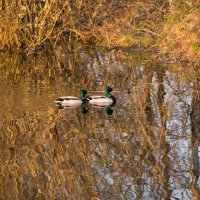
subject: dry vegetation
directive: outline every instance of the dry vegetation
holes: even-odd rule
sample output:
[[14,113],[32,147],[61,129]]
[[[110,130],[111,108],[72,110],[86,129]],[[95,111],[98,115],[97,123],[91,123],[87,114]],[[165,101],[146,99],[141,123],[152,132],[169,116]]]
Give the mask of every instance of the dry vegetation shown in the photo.
[[176,61],[189,61],[190,65],[194,67],[198,67],[200,60],[200,8],[200,4],[193,1],[185,1],[187,2],[178,1],[178,3],[171,6],[169,10],[166,18],[163,24],[162,31],[162,39],[156,43],[160,45],[160,52],[163,54],[168,54],[170,59]]
[[64,37],[68,44],[75,41],[82,42],[89,45],[97,46],[101,46],[109,48],[123,48],[135,46],[140,47],[157,49],[160,55],[168,55],[169,60],[180,60],[189,61],[192,66],[198,66],[200,58],[200,41],[199,27],[200,10],[198,1],[190,0],[186,1],[180,0],[176,1],[170,0],[165,1],[159,0],[151,0],[133,1],[129,0],[115,1],[111,1],[101,0],[97,1],[89,0],[76,0],[72,1],[68,0],[42,0],[38,1],[30,0],[11,1],[7,0],[0,0],[0,49],[13,48],[22,50],[28,54],[37,50],[47,45],[52,45],[54,48]]

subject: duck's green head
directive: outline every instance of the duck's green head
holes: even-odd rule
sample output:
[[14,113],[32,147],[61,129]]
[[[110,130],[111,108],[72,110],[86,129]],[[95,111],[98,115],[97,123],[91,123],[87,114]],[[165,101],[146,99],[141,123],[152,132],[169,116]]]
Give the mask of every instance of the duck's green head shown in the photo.
[[81,98],[85,98],[87,93],[87,91],[83,89],[84,90],[80,90],[80,96]]
[[105,94],[108,98],[109,97],[112,95],[110,93],[112,92],[112,88],[108,86],[108,88],[107,86],[105,90]]

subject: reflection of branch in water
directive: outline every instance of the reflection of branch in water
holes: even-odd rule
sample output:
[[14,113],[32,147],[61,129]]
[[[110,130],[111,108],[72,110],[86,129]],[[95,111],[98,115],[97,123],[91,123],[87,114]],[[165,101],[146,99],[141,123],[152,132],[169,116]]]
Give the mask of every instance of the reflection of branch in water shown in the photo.
[[[134,108],[136,109],[135,116],[136,121],[137,119],[138,125],[138,126],[140,130],[143,134],[142,135],[144,136],[145,140],[145,144],[151,147],[147,150],[156,153],[157,147],[158,149],[158,143],[157,145],[156,141],[153,141],[150,135],[148,130],[147,129],[147,124],[145,120],[145,123],[144,123],[141,117],[143,112],[145,112],[144,109],[144,104],[146,104],[145,99],[146,93],[149,92],[150,92],[150,90],[146,90],[146,92],[142,93],[143,90],[140,88],[138,93],[135,93],[135,98],[137,102],[137,106]],[[167,178],[165,174],[164,175],[163,167],[159,162],[155,162],[157,163],[153,166],[154,171],[159,173],[163,180],[167,180]],[[163,134],[165,135],[165,131],[161,129]],[[165,115],[161,116],[165,118]],[[151,103],[147,103],[150,105],[151,105]],[[162,125],[166,125],[164,124],[162,123]],[[162,136],[161,139],[163,138]]]

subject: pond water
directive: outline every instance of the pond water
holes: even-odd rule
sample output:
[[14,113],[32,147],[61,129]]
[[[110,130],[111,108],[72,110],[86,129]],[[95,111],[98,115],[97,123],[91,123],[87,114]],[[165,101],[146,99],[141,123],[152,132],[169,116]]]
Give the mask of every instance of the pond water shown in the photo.
[[[149,61],[148,56],[135,52],[131,53],[113,52],[99,52],[82,49],[75,54],[63,52],[55,57],[39,55],[30,59],[25,59],[21,55],[1,56],[0,63],[0,179],[0,196],[6,199],[108,199],[125,200],[140,199],[144,200],[165,199],[199,199],[200,181],[200,144],[199,140],[200,132],[200,111],[199,84],[178,71],[158,63]],[[103,94],[103,90],[109,85],[113,88],[113,94],[118,101],[112,109],[112,115],[108,115],[105,107],[88,106],[88,111],[83,113],[81,107],[62,109],[58,109],[53,102],[58,96],[71,95],[79,96],[79,89],[87,89],[90,94]]]

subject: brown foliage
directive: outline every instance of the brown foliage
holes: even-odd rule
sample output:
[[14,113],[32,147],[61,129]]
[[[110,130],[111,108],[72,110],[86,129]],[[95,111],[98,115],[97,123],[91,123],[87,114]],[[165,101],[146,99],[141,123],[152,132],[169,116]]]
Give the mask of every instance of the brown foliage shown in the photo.
[[192,0],[185,1],[181,0],[177,1],[170,0],[166,1],[154,0],[130,1],[132,0],[110,1],[102,0],[98,1],[88,0],[85,1],[81,0],[69,1],[71,0],[45,1],[44,0],[38,1],[29,0],[13,1],[5,0],[0,2],[0,49],[9,48],[17,48],[23,50],[28,54],[36,51],[47,44],[54,47],[65,38],[65,43],[70,44],[75,41],[80,41],[86,44],[111,48],[119,47],[124,48],[132,46],[155,47],[159,50],[161,55],[169,55],[171,60],[181,60],[188,61],[193,65],[198,66],[200,54],[199,33],[199,24],[200,18],[199,5],[196,1]]

